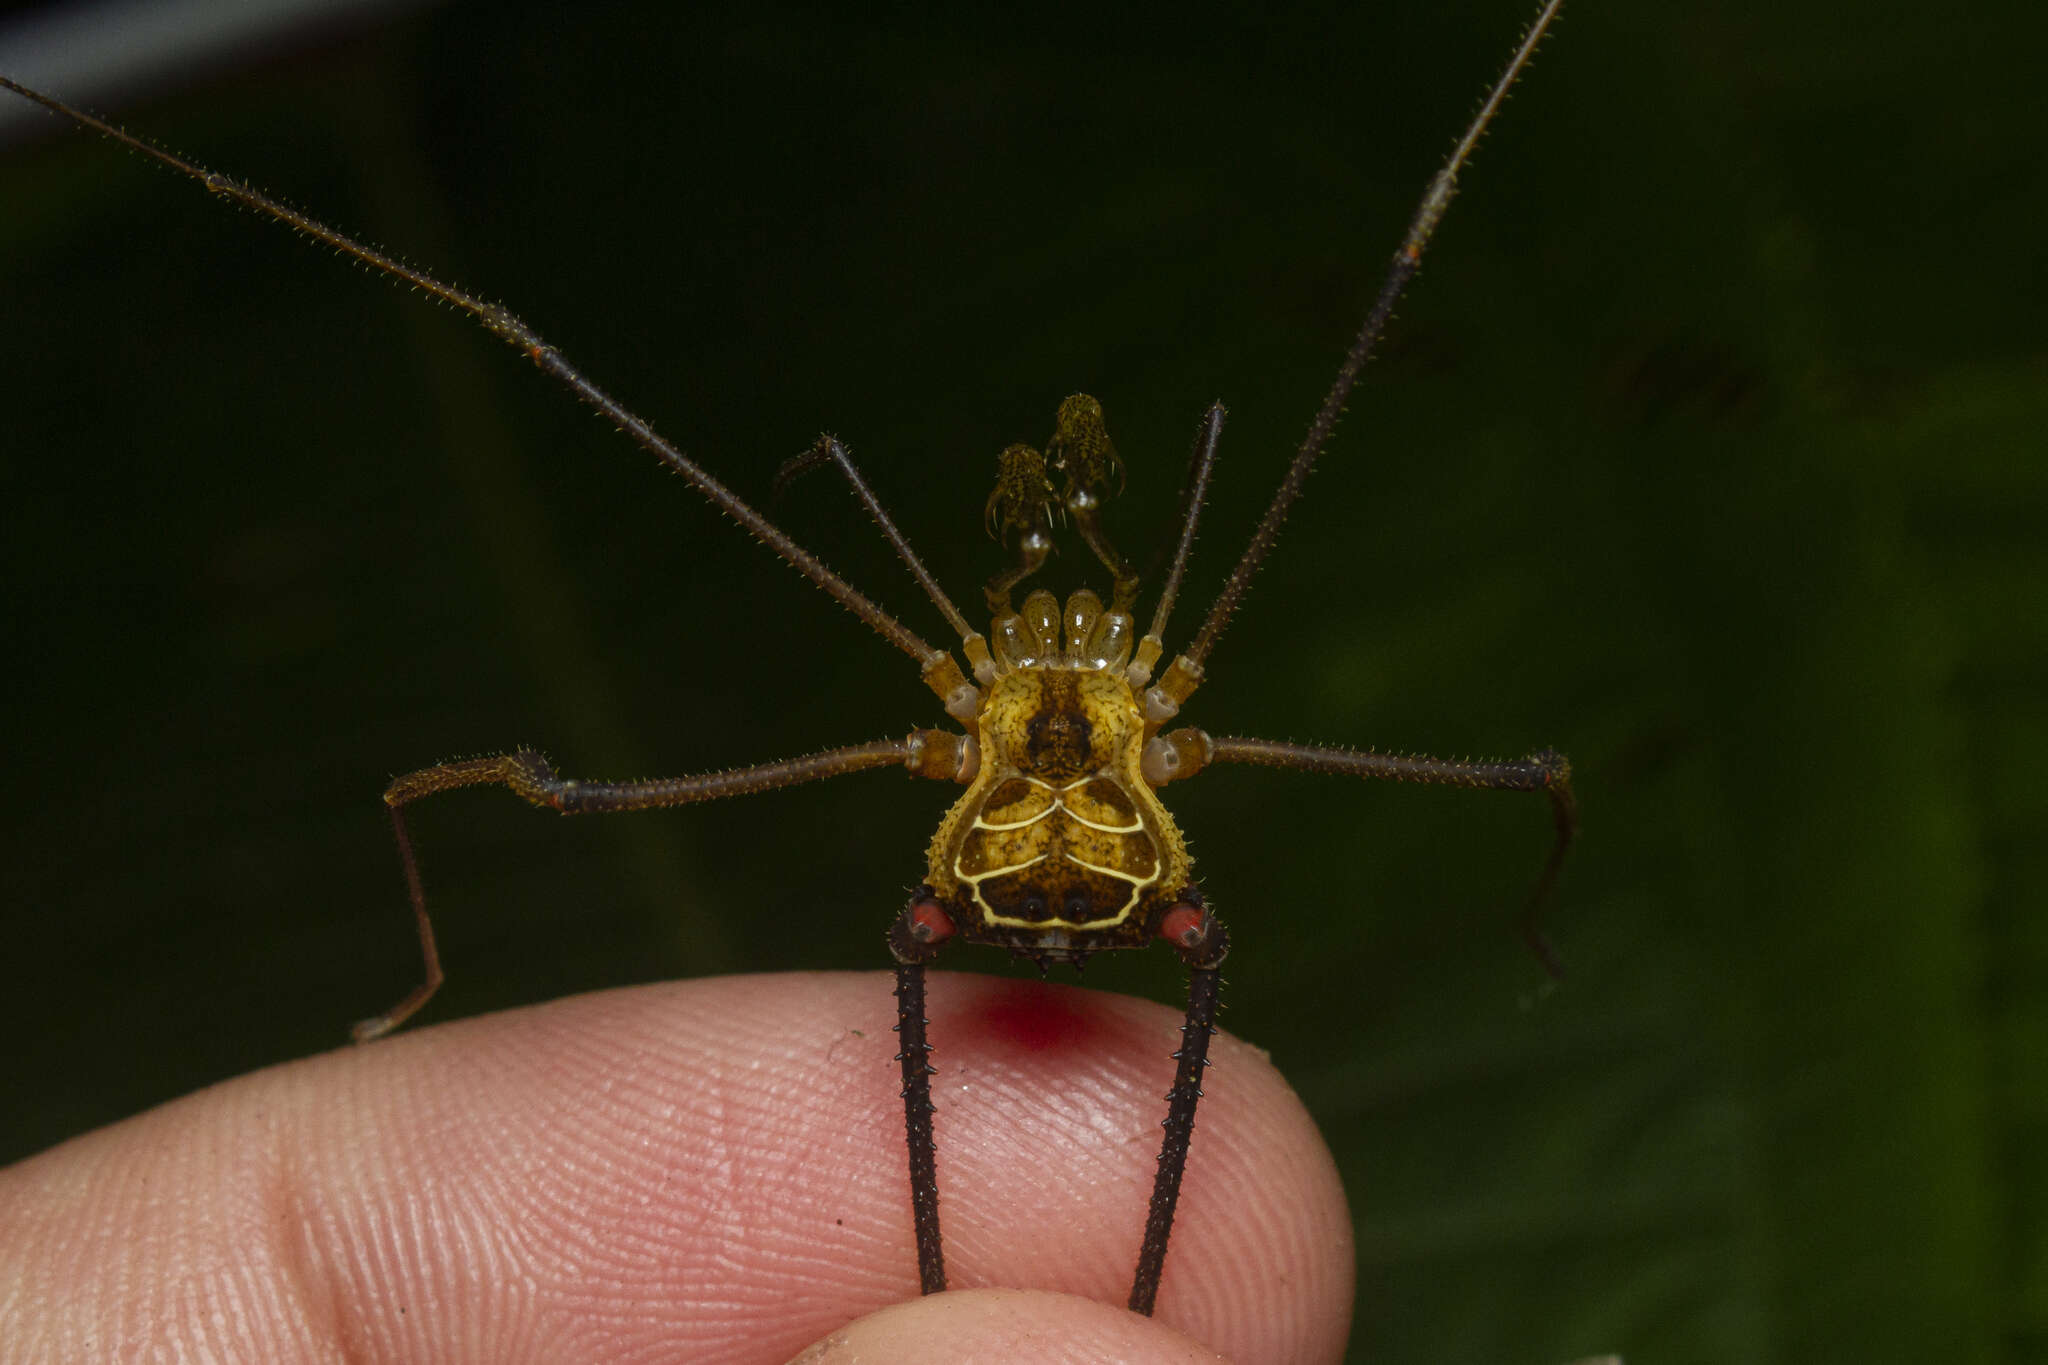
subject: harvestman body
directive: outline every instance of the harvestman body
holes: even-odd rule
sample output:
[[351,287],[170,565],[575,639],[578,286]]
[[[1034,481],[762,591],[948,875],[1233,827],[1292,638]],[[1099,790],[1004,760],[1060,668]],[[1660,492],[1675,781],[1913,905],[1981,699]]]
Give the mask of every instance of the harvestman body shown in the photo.
[[[513,314],[424,275],[235,181],[173,156],[2,76],[0,85],[130,146],[240,202],[468,313],[683,476],[723,512],[919,664],[921,675],[957,725],[734,771],[626,784],[562,779],[539,753],[526,751],[424,768],[395,780],[385,792],[425,958],[425,980],[393,1008],[354,1027],[360,1042],[393,1030],[425,1004],[443,978],[402,808],[413,799],[466,785],[503,784],[534,804],[566,813],[638,810],[712,800],[885,767],[967,786],[932,837],[925,880],[891,929],[913,1218],[922,1291],[945,1288],[924,1012],[925,966],[948,938],[999,945],[1046,965],[1164,939],[1190,968],[1190,993],[1159,1163],[1129,1305],[1150,1314],[1159,1285],[1214,1023],[1227,934],[1193,881],[1188,845],[1156,791],[1216,763],[1251,763],[1359,777],[1547,793],[1556,841],[1525,911],[1524,933],[1552,965],[1534,922],[1577,828],[1567,760],[1548,750],[1518,761],[1470,762],[1214,736],[1193,727],[1165,730],[1202,681],[1207,659],[1339,419],[1352,386],[1454,193],[1456,177],[1561,3],[1548,0],[1422,201],[1357,338],[1244,554],[1189,646],[1154,678],[1226,414],[1219,404],[1205,414],[1196,441],[1177,548],[1147,632],[1136,634],[1137,576],[1101,527],[1100,506],[1122,483],[1122,467],[1095,400],[1080,394],[1063,401],[1045,451],[1017,444],[1002,452],[987,519],[1016,559],[985,586],[991,629],[979,633],[937,586],[835,440],[827,437],[783,472],[828,462],[842,472],[959,639],[966,664],[926,643],[806,551],[582,375]],[[1041,589],[1015,605],[1012,592],[1049,554],[1056,510],[1063,513],[1111,577],[1109,602],[1084,588],[1062,602]]]

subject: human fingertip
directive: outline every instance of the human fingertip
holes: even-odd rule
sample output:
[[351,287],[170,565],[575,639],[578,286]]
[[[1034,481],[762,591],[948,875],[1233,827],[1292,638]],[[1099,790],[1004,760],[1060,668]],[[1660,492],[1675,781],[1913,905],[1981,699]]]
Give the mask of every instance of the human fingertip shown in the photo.
[[853,1322],[817,1342],[793,1358],[789,1365],[951,1365],[974,1361],[1001,1361],[1008,1365],[1216,1365],[1228,1358],[1162,1323],[1098,1301],[1045,1291],[978,1289],[933,1295],[895,1304]]

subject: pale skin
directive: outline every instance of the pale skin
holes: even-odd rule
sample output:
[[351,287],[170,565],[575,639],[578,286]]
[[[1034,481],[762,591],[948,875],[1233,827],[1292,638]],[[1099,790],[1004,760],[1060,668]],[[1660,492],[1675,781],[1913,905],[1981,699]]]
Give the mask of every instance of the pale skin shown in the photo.
[[165,1358],[291,1362],[782,1361],[1337,1361],[1348,1335],[1353,1267],[1349,1214],[1330,1156],[1300,1102],[1261,1052],[1219,1031],[1156,1319],[1123,1310],[1181,1018],[1177,1007],[1062,986],[935,972],[930,988],[947,1252],[956,1292],[917,1298],[887,975],[816,974],[716,979],[608,992],[402,1034],[234,1079],[0,1170],[0,1361]]

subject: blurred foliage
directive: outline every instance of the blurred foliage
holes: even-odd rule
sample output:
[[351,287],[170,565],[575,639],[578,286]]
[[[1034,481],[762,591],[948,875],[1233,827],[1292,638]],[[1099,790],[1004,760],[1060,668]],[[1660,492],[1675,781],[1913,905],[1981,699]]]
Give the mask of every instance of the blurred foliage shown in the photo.
[[[1461,754],[1566,749],[1580,769],[1587,832],[1555,917],[1571,977],[1553,990],[1505,930],[1544,849],[1540,802],[1221,769],[1172,793],[1235,937],[1226,1020],[1293,1075],[1339,1154],[1360,1228],[1360,1360],[1557,1362],[1601,1350],[1672,1361],[2048,1361],[2047,641],[2048,383],[2039,259],[2042,10],[2010,4],[1937,25],[1920,7],[1792,2],[1764,10],[1576,5],[1482,150],[1417,287],[1188,717],[1218,730]],[[215,1079],[326,1047],[412,981],[412,948],[377,792],[393,771],[528,742],[591,777],[697,771],[900,732],[938,717],[909,667],[485,337],[99,143],[59,135],[0,162],[0,462],[11,641],[9,1084],[0,1155],[19,1155]],[[967,602],[996,561],[978,523],[996,450],[1045,436],[1061,395],[1096,393],[1131,472],[1110,524],[1143,563],[1169,546],[1175,486],[1202,405],[1230,402],[1224,464],[1180,624],[1190,630],[1319,396],[1416,196],[1525,17],[1502,0],[1318,12],[854,17],[794,8],[463,7],[114,112],[137,129],[501,298],[750,498],[822,428],[842,434],[941,579]],[[417,829],[453,975],[432,1019],[668,975],[873,966],[945,795],[882,775],[661,817],[554,823],[488,793],[423,807]],[[771,512],[925,632],[940,629],[830,478],[810,479]],[[1095,984],[1174,998],[1168,955],[1091,965]],[[1071,547],[1050,582],[1088,576]]]

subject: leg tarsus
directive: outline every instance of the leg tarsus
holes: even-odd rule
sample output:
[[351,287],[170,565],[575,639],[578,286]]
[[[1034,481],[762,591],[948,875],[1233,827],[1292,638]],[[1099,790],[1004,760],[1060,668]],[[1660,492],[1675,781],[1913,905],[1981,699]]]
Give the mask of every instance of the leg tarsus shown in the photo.
[[387,1011],[354,1024],[351,1029],[352,1041],[365,1043],[383,1036],[401,1025],[427,1003],[444,980],[432,923],[426,909],[416,858],[403,817],[401,805],[392,805],[388,808],[401,858],[422,952],[424,974],[421,983]]
[[1553,980],[1562,980],[1565,974],[1562,959],[1542,927],[1554,888],[1578,831],[1578,806],[1571,786],[1569,760],[1552,749],[1533,755],[1529,761],[1546,777],[1542,789],[1550,800],[1555,835],[1551,853],[1527,900],[1520,921],[1521,936]]

